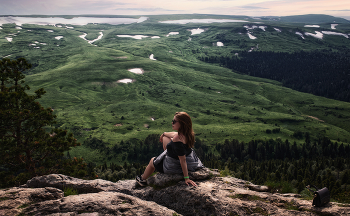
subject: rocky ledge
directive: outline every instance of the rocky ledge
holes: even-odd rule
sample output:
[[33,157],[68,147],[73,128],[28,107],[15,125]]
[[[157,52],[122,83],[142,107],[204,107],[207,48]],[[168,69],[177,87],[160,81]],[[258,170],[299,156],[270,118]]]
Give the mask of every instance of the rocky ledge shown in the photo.
[[[50,215],[54,216],[63,215],[76,215],[87,216],[110,215],[209,215],[350,215],[350,207],[331,202],[325,207],[313,207],[310,200],[302,200],[298,194],[274,194],[267,192],[268,187],[256,185],[243,180],[231,177],[219,177],[217,172],[204,169],[194,173],[190,173],[191,178],[196,181],[198,187],[192,187],[185,184],[181,175],[174,175],[158,174],[149,178],[147,187],[141,187],[133,180],[119,181],[115,183],[99,179],[93,180],[83,180],[59,174],[53,174],[45,176],[35,177],[22,186],[0,190],[0,215]],[[64,197],[64,188],[69,188],[77,190],[79,194]]]

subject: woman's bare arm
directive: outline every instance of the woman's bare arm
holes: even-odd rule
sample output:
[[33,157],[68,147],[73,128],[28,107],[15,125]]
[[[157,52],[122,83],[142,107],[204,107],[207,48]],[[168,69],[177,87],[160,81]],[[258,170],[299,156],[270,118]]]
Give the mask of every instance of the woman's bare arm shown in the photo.
[[[180,161],[181,166],[184,176],[184,177],[188,177],[188,171],[187,166],[186,157],[185,155],[183,156],[178,156]],[[197,184],[188,178],[185,178],[185,182],[187,185],[191,184],[193,186],[197,186]]]
[[163,143],[163,137],[169,137],[167,138],[172,139],[176,134],[177,136],[178,132],[164,132],[160,137],[159,141],[162,143]]
[[177,132],[164,132],[163,135],[167,137],[172,138],[179,133]]

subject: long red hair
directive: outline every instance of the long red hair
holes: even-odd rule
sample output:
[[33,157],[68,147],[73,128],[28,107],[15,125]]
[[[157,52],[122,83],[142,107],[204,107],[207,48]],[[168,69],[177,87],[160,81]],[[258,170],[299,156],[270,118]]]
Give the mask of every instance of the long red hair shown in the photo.
[[195,147],[194,146],[195,140],[195,136],[194,132],[192,128],[192,124],[191,117],[185,112],[176,112],[175,116],[179,123],[180,123],[180,127],[178,131],[180,134],[184,135],[186,140],[186,144],[191,148]]

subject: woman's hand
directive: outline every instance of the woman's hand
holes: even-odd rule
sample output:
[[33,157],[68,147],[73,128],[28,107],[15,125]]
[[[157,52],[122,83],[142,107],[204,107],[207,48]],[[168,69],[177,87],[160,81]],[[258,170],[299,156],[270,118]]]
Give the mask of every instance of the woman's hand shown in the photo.
[[160,137],[159,141],[162,143],[163,143],[164,132]]
[[198,185],[193,181],[187,178],[186,177],[185,182],[189,187],[191,185],[195,187]]

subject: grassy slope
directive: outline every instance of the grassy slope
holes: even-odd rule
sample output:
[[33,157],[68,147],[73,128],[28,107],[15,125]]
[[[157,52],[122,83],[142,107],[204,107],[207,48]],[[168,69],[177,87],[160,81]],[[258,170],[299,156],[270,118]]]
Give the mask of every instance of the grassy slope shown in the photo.
[[[114,26],[108,25],[75,26],[75,30],[46,26],[24,25],[22,30],[18,33],[14,25],[4,25],[0,33],[0,56],[23,56],[36,66],[27,75],[26,80],[33,90],[43,87],[48,93],[39,101],[45,106],[53,107],[58,118],[58,126],[72,130],[81,142],[91,135],[114,145],[123,140],[134,138],[144,139],[148,134],[168,131],[173,114],[177,111],[187,111],[193,118],[194,128],[199,138],[210,143],[221,142],[225,139],[234,139],[243,140],[277,138],[295,140],[291,135],[297,131],[309,132],[315,138],[325,135],[334,140],[339,139],[343,142],[348,142],[350,135],[350,127],[347,123],[350,118],[350,104],[298,92],[283,87],[277,82],[238,74],[221,67],[201,62],[197,58],[203,55],[217,53],[231,55],[234,51],[247,50],[259,43],[260,50],[274,51],[312,50],[331,46],[335,49],[343,45],[349,47],[349,41],[339,36],[331,36],[322,41],[308,37],[302,41],[293,31],[298,28],[308,31],[302,27],[297,27],[286,24],[266,23],[268,27],[265,32],[260,29],[251,30],[258,40],[250,40],[242,26],[248,23],[171,25],[156,23],[162,16],[153,16],[146,23]],[[82,155],[91,161],[104,161],[99,152],[87,150],[83,146],[72,151],[72,155]],[[78,36],[84,33],[97,36],[103,28],[104,38],[96,43],[97,47],[89,44]],[[147,38],[140,40],[116,37],[119,34],[140,34],[152,36],[157,35],[160,39]],[[224,47],[213,47],[212,44],[220,40],[219,33],[223,34],[228,41]],[[203,34],[191,36],[188,29],[199,28],[207,29]],[[132,68],[143,68],[145,74],[139,75],[127,71]],[[9,33],[16,33],[12,44],[2,38]],[[136,79],[135,83],[125,84],[115,82],[125,78]],[[272,129],[281,127],[281,132],[277,134],[265,134],[266,129]],[[47,44],[38,49],[27,45],[36,41]],[[164,37],[170,32],[179,31],[179,35]],[[279,27],[283,32],[277,33],[272,27]],[[147,58],[153,53],[157,61]],[[60,40],[56,40],[54,36],[65,36]],[[167,19],[182,17],[176,15]],[[205,14],[194,18],[204,18]],[[46,30],[54,30],[53,34]]]

